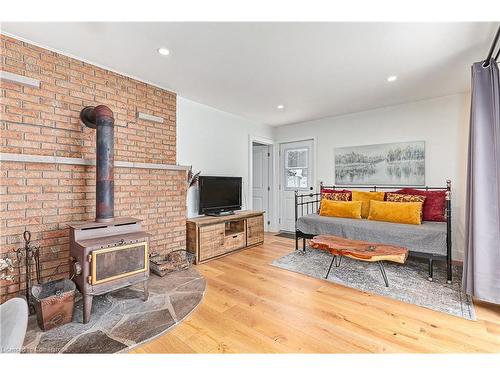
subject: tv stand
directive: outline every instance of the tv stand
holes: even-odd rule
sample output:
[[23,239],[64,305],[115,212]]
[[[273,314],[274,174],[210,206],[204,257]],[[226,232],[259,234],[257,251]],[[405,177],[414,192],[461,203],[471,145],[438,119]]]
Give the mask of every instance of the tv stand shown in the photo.
[[221,212],[213,212],[205,213],[206,216],[219,217],[231,215],[233,215],[235,214],[234,211],[223,211]]
[[219,216],[205,216],[189,219],[187,220],[186,229],[187,236],[186,243],[187,250],[195,255],[195,264],[202,263],[231,253],[243,249],[264,243],[264,212],[258,211],[240,211],[236,213]]

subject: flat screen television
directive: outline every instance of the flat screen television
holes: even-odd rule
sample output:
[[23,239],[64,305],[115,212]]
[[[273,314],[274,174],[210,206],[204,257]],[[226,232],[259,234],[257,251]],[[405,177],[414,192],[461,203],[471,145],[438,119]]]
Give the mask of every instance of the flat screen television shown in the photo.
[[212,215],[219,215],[231,213],[235,210],[240,210],[242,202],[241,196],[242,194],[242,177],[203,176],[199,176],[199,214]]

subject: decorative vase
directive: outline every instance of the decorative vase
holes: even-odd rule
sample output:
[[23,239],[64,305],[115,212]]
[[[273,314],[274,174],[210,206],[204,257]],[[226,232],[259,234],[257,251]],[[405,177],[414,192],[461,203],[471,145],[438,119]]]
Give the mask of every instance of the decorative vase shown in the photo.
[[195,185],[190,187],[187,190],[186,198],[187,212],[187,217],[189,218],[199,216],[198,211],[199,210],[198,187],[199,186]]

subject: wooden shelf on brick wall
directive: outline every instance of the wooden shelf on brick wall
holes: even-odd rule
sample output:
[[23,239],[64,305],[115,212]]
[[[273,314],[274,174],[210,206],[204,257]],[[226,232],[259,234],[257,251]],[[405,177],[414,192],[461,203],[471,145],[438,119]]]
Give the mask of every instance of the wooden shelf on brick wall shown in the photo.
[[264,212],[258,211],[241,211],[231,215],[219,217],[206,216],[188,219],[186,224],[187,228],[187,237],[186,246],[188,251],[195,254],[196,264],[202,263],[228,254],[235,251],[264,243]]

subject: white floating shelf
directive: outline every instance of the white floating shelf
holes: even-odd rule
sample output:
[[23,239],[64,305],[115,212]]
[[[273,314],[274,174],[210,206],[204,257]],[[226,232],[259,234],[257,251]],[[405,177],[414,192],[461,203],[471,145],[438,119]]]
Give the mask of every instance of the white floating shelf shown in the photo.
[[[22,162],[35,163],[62,164],[83,165],[91,166],[96,164],[95,159],[89,159],[53,156],[41,155],[20,154],[8,153],[0,153],[0,161]],[[190,166],[179,165],[135,162],[121,161],[115,161],[113,166],[117,167],[147,169],[178,170],[189,170]]]
[[36,88],[40,88],[40,82],[39,80],[9,72],[4,71],[0,71],[0,79],[6,81],[15,83],[19,84]]
[[164,123],[164,119],[162,117],[156,116],[150,114],[139,112],[138,111],[137,116],[138,118],[144,120],[160,123]]

